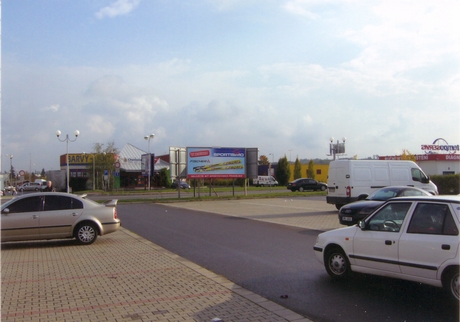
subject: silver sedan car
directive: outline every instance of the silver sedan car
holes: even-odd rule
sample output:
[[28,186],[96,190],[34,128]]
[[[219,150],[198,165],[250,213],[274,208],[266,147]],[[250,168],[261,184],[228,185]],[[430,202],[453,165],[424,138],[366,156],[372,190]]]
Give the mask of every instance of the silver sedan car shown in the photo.
[[91,244],[100,236],[116,231],[121,224],[117,216],[116,199],[100,204],[77,195],[57,192],[39,192],[16,197],[6,202],[1,205],[1,242],[14,241],[39,240],[69,238],[75,238],[79,244]]

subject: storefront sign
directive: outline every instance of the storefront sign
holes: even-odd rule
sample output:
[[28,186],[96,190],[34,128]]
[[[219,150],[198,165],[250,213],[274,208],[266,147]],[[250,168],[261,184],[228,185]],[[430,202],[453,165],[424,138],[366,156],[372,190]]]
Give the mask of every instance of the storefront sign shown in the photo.
[[[446,140],[442,139],[443,138],[438,138],[431,144],[423,144],[421,145],[421,149],[427,153],[439,153],[437,152],[444,153],[455,153],[460,150],[460,146],[458,144],[456,145],[449,145]],[[446,144],[439,144],[440,142],[444,143]]]

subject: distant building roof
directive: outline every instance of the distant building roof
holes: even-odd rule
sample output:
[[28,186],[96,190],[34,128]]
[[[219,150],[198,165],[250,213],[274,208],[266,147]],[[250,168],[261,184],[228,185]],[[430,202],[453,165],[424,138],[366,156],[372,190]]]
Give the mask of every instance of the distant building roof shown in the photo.
[[[120,168],[124,171],[129,172],[141,172],[141,157],[143,154],[147,154],[147,152],[136,147],[128,143],[124,147],[121,151],[119,155]],[[155,158],[154,171],[159,171],[164,168],[169,169],[169,163],[165,161],[158,157],[159,158]]]
[[141,172],[141,155],[147,153],[147,152],[136,147],[128,143],[124,147],[121,151],[119,155],[120,168],[125,171],[130,172]]

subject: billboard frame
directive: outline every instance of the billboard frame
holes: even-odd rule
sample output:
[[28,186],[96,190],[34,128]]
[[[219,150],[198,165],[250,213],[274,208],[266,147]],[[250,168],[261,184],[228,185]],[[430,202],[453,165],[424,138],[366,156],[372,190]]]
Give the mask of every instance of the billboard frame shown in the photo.
[[187,179],[229,179],[246,178],[246,167],[247,169],[246,159],[247,155],[246,148],[238,147],[187,147]]

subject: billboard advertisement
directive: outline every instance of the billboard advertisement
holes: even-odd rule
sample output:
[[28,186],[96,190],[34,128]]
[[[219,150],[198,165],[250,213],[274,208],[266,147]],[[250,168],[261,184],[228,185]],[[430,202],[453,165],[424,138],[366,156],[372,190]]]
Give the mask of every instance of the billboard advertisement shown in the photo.
[[[150,173],[150,175],[151,177],[154,173],[154,154],[150,153],[151,154],[142,154],[141,157],[141,170],[142,176],[148,177]],[[150,155],[150,159],[149,157]]]
[[246,152],[245,148],[187,148],[187,178],[245,178],[246,174],[245,163],[246,165]]

